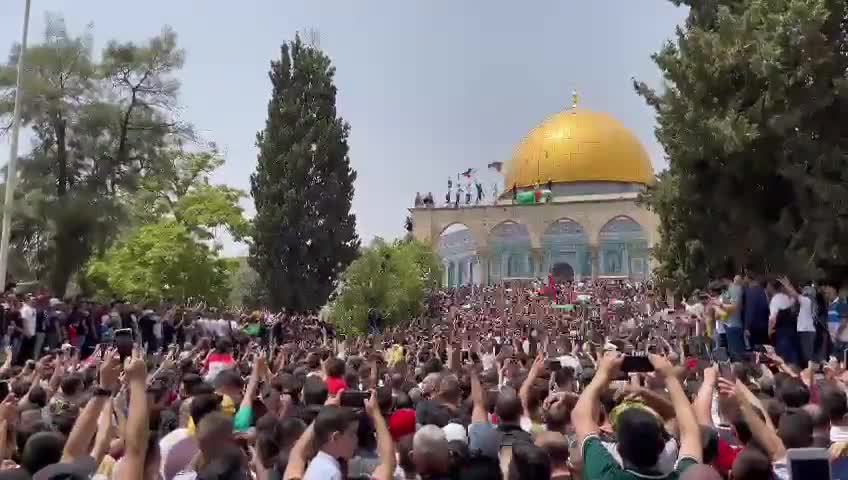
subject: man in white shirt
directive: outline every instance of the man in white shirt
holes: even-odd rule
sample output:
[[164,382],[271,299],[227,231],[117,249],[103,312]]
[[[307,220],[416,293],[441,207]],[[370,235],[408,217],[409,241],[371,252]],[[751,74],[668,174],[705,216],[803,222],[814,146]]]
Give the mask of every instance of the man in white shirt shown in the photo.
[[811,361],[816,361],[815,348],[816,330],[814,312],[814,305],[815,291],[813,287],[805,287],[800,295],[787,281],[787,291],[798,303],[799,307],[797,319],[797,330],[800,346],[800,365],[805,366]]
[[769,332],[773,339],[774,346],[777,353],[786,363],[799,366],[799,356],[796,348],[798,336],[796,324],[794,324],[791,309],[795,302],[793,298],[786,294],[786,288],[781,280],[773,280],[768,283],[767,292],[770,296],[769,309]]
[[34,337],[36,332],[36,319],[37,311],[34,305],[34,300],[31,296],[22,306],[20,312],[22,322],[23,334],[26,341]]

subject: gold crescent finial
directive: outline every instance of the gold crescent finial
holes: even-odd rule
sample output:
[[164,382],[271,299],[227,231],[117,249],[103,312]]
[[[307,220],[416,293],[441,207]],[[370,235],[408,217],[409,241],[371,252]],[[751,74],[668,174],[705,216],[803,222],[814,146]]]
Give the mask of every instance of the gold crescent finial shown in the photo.
[[574,109],[576,109],[578,104],[578,93],[576,89],[574,89],[572,93],[572,98],[573,102],[572,107]]

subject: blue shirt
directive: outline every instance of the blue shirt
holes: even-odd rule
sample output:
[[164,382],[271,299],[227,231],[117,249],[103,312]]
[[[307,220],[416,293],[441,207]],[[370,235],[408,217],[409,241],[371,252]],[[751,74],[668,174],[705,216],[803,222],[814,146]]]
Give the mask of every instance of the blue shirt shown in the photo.
[[729,314],[726,323],[727,327],[743,328],[742,317],[742,311],[743,289],[741,286],[735,284],[731,284],[728,290],[728,303],[735,305],[735,310]]
[[848,315],[848,304],[843,300],[838,298],[829,304],[827,320],[829,324],[839,324],[844,316]]

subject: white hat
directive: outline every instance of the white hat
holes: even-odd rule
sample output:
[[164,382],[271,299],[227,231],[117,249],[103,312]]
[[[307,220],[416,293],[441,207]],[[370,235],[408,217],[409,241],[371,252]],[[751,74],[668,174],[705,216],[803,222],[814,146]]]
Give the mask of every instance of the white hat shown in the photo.
[[50,298],[49,301],[49,306],[53,307],[57,305],[62,304],[62,301],[57,298]]
[[456,423],[450,423],[442,428],[448,441],[452,441],[457,440],[467,444],[468,442],[466,429],[463,425]]

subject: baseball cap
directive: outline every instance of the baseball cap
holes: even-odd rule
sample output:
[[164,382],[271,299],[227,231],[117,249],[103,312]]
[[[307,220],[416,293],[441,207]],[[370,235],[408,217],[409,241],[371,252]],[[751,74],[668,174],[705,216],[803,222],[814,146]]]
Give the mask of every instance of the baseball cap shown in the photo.
[[396,441],[402,437],[414,433],[416,429],[416,415],[414,410],[410,409],[400,409],[396,411],[389,417],[388,428],[393,439]]

